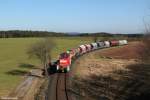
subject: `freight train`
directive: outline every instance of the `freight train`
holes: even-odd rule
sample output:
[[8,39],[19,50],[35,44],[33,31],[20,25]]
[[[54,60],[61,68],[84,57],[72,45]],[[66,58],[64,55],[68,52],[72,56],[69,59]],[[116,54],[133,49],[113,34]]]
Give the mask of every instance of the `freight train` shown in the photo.
[[77,48],[71,49],[67,51],[60,54],[58,59],[56,63],[55,62],[56,71],[59,72],[64,72],[66,73],[70,71],[70,67],[73,59],[78,57],[79,56],[84,54],[88,52],[90,52],[94,50],[105,48],[116,46],[119,46],[128,44],[127,40],[115,40],[111,41],[101,41],[89,44],[86,44],[78,46]]

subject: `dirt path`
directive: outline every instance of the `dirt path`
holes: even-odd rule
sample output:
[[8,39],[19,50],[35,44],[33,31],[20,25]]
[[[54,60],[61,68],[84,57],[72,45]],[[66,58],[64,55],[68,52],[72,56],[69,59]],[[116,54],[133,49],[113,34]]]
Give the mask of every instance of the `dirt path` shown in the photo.
[[41,75],[42,72],[41,69],[33,69],[35,70],[31,70],[31,72],[27,74],[22,82],[12,91],[10,93],[7,97],[1,97],[0,100],[10,100],[14,99],[19,100],[34,100],[35,98],[35,96],[39,90],[39,89],[41,85],[44,81],[44,79]]

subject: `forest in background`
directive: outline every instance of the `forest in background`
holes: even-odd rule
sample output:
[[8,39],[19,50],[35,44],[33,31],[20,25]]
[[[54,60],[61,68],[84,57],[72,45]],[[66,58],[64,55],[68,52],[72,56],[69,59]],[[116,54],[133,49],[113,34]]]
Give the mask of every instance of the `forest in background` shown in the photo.
[[25,37],[59,37],[64,36],[68,37],[73,36],[79,36],[84,37],[85,35],[85,37],[89,36],[92,37],[90,36],[103,37],[118,37],[116,36],[123,37],[143,37],[144,35],[143,33],[131,34],[114,34],[105,32],[89,33],[70,33],[56,32],[40,31],[28,31],[14,30],[11,30],[7,31],[0,31],[0,38],[10,38]]

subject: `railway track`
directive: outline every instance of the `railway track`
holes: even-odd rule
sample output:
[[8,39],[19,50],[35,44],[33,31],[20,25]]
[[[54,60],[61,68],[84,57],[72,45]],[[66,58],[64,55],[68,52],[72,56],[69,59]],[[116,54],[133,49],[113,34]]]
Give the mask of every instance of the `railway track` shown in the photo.
[[50,85],[49,83],[48,92],[48,98],[47,96],[46,100],[70,100],[67,92],[67,73],[58,73],[53,75],[52,75],[50,80],[49,81]]
[[69,100],[67,92],[67,86],[66,82],[67,80],[66,81],[67,76],[66,75],[68,74],[64,73],[58,73],[56,87],[56,100]]

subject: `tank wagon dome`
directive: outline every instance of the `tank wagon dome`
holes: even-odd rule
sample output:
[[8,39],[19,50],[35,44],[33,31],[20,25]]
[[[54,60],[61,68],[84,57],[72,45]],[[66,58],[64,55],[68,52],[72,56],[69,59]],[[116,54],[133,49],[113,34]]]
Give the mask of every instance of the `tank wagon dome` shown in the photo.
[[97,49],[97,43],[91,43],[92,47],[93,45],[93,50],[96,49]]
[[119,40],[119,45],[123,45],[127,44],[127,40]]
[[104,41],[105,45],[105,47],[110,47],[110,42],[108,41]]
[[123,40],[124,42],[124,44],[128,44],[127,40]]
[[85,45],[81,45],[79,46],[81,53],[85,53],[86,51],[86,46]]
[[86,48],[87,46],[87,51],[90,51],[91,49],[91,45],[89,44],[85,44]]

